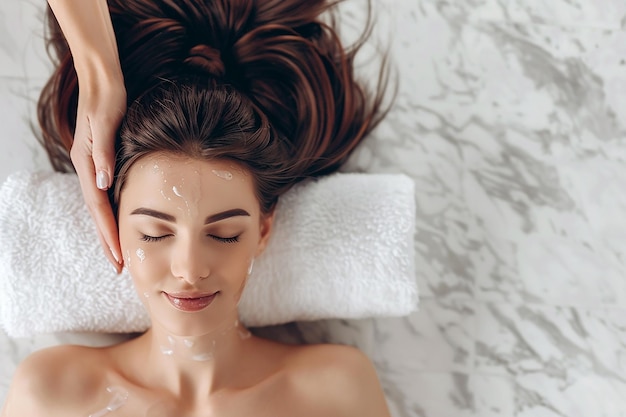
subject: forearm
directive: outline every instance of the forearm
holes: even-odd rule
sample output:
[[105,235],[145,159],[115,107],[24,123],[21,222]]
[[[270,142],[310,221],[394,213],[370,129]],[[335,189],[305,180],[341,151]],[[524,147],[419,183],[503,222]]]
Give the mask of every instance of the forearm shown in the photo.
[[47,0],[61,28],[70,48],[79,80],[92,81],[118,81],[123,79],[122,75],[114,30],[106,0]]

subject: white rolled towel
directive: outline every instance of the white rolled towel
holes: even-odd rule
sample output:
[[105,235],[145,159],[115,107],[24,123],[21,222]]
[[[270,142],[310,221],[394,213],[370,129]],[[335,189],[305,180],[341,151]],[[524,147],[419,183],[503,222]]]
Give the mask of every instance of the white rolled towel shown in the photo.
[[[292,321],[334,318],[358,318],[405,315],[415,310],[418,302],[416,281],[414,245],[415,217],[414,184],[409,177],[399,174],[336,174],[300,183],[280,198],[271,238],[264,253],[258,258],[239,305],[240,318],[248,326],[274,325]],[[24,337],[39,333],[66,331],[87,331],[122,333],[143,331],[149,327],[149,317],[135,291],[127,270],[118,276],[104,256],[93,223],[84,204],[77,177],[73,174],[19,172],[10,176],[0,189],[0,324],[11,337]]]

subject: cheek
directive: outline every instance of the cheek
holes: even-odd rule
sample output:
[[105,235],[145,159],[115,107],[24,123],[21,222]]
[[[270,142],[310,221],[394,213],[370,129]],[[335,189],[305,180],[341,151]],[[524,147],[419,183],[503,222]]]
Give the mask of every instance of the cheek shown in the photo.
[[241,249],[238,253],[235,260],[233,260],[231,264],[233,280],[232,285],[236,286],[235,293],[236,301],[238,301],[242,293],[253,270],[253,265],[255,257],[256,245],[251,243],[245,245],[241,245]]
[[145,242],[135,242],[129,243],[122,244],[122,249],[126,266],[137,287],[144,287],[150,283],[163,277],[169,272],[169,258],[155,245],[151,245]]
[[247,272],[253,252],[249,246],[244,244],[241,244],[236,247],[222,248],[215,250],[211,253],[208,252],[204,257],[211,272],[210,277],[214,280],[218,281],[222,286],[231,288],[231,291],[237,291],[241,285],[241,281],[247,276]]

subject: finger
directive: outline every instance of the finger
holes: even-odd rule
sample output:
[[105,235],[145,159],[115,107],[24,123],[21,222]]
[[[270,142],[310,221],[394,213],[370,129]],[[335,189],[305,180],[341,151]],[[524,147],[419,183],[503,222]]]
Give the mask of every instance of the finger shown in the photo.
[[98,232],[103,243],[105,254],[114,264],[116,270],[120,271],[123,262],[121,252],[119,241],[117,225],[106,192],[95,189],[93,182],[89,185],[89,190],[83,190],[85,201],[89,211],[97,226]]
[[123,265],[119,263],[118,263],[113,254],[109,249],[109,247],[107,243],[99,229],[97,229],[97,232],[99,240],[104,251],[106,257],[110,262],[113,266],[116,273],[117,275],[121,272]]
[[75,142],[71,152],[72,161],[78,175],[81,188],[85,202],[90,213],[96,224],[99,235],[105,254],[115,267],[116,271],[120,272],[123,262],[119,241],[117,225],[110,204],[106,191],[99,190],[96,186],[94,179],[94,167],[86,145]]

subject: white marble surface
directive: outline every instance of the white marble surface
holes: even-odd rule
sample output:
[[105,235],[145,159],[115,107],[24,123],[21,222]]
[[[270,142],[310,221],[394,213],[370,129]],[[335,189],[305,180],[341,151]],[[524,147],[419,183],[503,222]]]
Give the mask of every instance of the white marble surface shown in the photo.
[[[421,310],[408,318],[295,324],[260,331],[278,339],[313,341],[326,340],[359,345],[376,362],[394,417],[510,417],[626,417],[626,101],[626,3],[622,0],[387,0],[381,2],[380,30],[394,35],[393,54],[402,81],[397,105],[382,126],[357,151],[345,170],[373,172],[403,172],[415,179],[417,186],[417,278],[422,296]],[[32,101],[48,72],[41,40],[41,7],[33,1],[5,0],[0,6],[0,120],[2,143],[0,180],[16,169],[48,166],[28,129],[28,119],[34,114]],[[13,342],[0,334],[0,401],[17,362],[37,347],[69,340],[47,336]],[[359,0],[351,0],[344,6],[347,26],[361,13]],[[94,340],[94,336],[80,336],[81,340]]]

